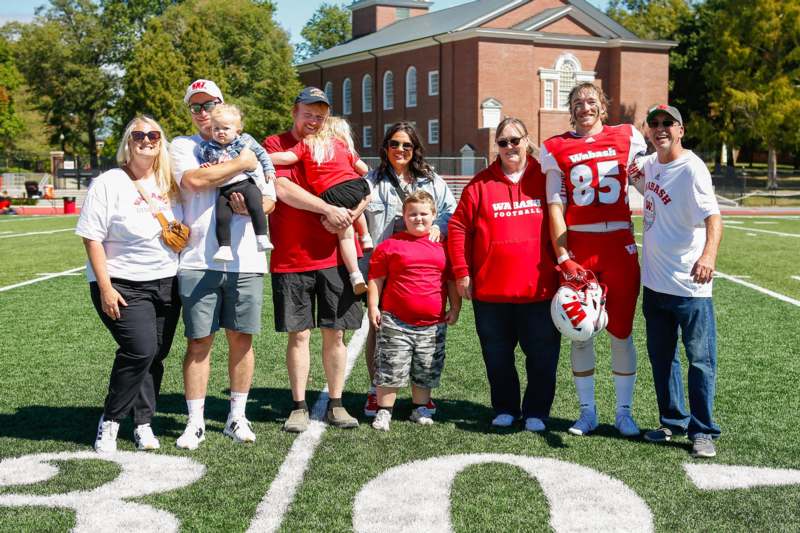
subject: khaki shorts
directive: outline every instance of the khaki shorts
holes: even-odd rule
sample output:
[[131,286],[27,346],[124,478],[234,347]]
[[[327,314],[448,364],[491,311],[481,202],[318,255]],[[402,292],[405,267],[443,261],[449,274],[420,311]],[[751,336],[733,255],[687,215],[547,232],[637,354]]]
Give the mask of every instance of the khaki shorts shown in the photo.
[[185,336],[190,339],[197,339],[207,337],[221,328],[248,334],[259,334],[261,327],[261,317],[263,298],[263,274],[249,273],[237,273],[209,270],[178,270],[179,291],[183,307],[183,318],[185,329]]
[[404,387],[408,385],[409,375],[414,385],[430,389],[439,386],[445,358],[445,346],[446,324],[437,324],[429,326],[414,326],[405,323],[385,311],[381,316],[381,324],[377,334],[374,384],[378,386],[395,387]]

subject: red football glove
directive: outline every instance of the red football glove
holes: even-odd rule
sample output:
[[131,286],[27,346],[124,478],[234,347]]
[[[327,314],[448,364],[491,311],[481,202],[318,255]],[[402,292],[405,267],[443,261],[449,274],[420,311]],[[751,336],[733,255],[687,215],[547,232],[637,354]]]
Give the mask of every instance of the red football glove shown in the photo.
[[568,259],[556,267],[562,274],[566,281],[580,281],[584,279],[587,271],[577,262],[571,259]]

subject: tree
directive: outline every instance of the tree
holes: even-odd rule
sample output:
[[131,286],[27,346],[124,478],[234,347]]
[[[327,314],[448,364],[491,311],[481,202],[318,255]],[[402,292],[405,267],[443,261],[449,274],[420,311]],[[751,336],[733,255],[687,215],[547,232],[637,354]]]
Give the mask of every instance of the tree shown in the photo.
[[296,58],[298,62],[313,56],[321,52],[351,39],[352,31],[349,10],[330,3],[323,3],[301,30],[301,35],[306,41],[297,46]]
[[170,136],[192,132],[190,118],[182,99],[186,87],[193,79],[206,78],[216,80],[226,97],[226,102],[237,104],[242,109],[245,119],[245,129],[258,138],[264,134],[281,130],[291,123],[291,106],[300,86],[291,64],[291,50],[287,35],[273,20],[274,7],[271,2],[255,2],[248,0],[229,0],[224,3],[210,0],[189,0],[167,8],[162,15],[151,19],[125,66],[122,97],[117,108],[118,123],[122,125],[138,113],[147,113],[158,119]]
[[96,142],[98,129],[103,125],[110,103],[115,95],[118,75],[112,60],[112,40],[111,30],[101,23],[98,6],[90,0],[51,0],[51,6],[45,11],[40,8],[33,23],[22,26],[14,48],[16,61],[29,87],[33,88],[33,102],[54,128],[54,144],[63,134],[65,140],[76,152],[89,155],[92,166],[97,166]]
[[16,136],[23,128],[22,122],[16,111],[14,93],[22,84],[22,77],[17,69],[8,43],[5,38],[0,37],[0,150],[7,151]]
[[777,188],[777,150],[782,149],[797,149],[800,145],[800,3],[777,0],[708,0],[708,6],[712,13],[708,37],[712,39],[711,60],[703,70],[703,75],[712,80],[714,89],[711,98],[711,111],[729,124],[743,129],[747,136],[763,145],[768,151],[768,188]]

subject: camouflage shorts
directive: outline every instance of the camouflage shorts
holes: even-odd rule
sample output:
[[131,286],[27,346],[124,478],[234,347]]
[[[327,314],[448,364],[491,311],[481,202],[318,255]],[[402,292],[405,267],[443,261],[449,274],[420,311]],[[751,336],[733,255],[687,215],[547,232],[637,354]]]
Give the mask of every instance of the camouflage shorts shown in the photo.
[[415,326],[407,324],[390,314],[384,312],[381,316],[381,324],[377,334],[374,384],[378,386],[395,387],[403,387],[408,385],[409,375],[413,384],[425,388],[434,388],[439,386],[445,358],[445,347],[446,325],[442,324],[427,326]]

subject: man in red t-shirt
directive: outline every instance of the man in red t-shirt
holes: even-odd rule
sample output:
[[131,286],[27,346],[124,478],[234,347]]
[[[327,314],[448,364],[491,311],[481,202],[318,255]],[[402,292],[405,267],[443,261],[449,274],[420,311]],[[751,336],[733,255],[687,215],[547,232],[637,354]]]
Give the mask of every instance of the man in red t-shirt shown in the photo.
[[[543,143],[541,151],[541,166],[547,177],[547,199],[550,216],[550,235],[560,268],[566,279],[581,278],[586,269],[592,270],[600,282],[607,286],[608,332],[611,340],[612,368],[617,398],[615,425],[623,436],[637,436],[640,432],[632,416],[632,405],[636,371],[636,354],[631,335],[640,278],[637,249],[633,236],[627,192],[628,184],[627,168],[634,158],[646,151],[646,144],[641,134],[630,124],[606,126],[608,100],[603,91],[592,83],[581,83],[571,90],[568,100],[573,131],[552,137]],[[572,369],[580,406],[580,416],[568,432],[577,435],[586,435],[598,427],[594,395],[595,351],[591,340],[581,342],[573,341],[571,345]]]
[[[270,267],[276,330],[288,333],[286,359],[294,407],[283,427],[285,431],[300,432],[307,430],[309,417],[305,396],[310,364],[310,336],[312,328],[319,327],[322,335],[322,354],[330,398],[325,421],[334,426],[344,428],[358,427],[358,422],[341,405],[346,359],[346,348],[343,341],[344,330],[357,329],[361,325],[363,313],[360,302],[354,294],[338,252],[337,230],[352,224],[358,214],[341,207],[330,205],[314,194],[304,175],[302,163],[290,166],[276,166],[276,189],[278,200],[270,219],[271,238],[275,247],[270,256]],[[294,123],[292,130],[265,138],[263,145],[268,152],[288,151],[306,136],[316,132],[329,114],[330,106],[324,92],[315,87],[307,87],[297,96],[292,112]]]

